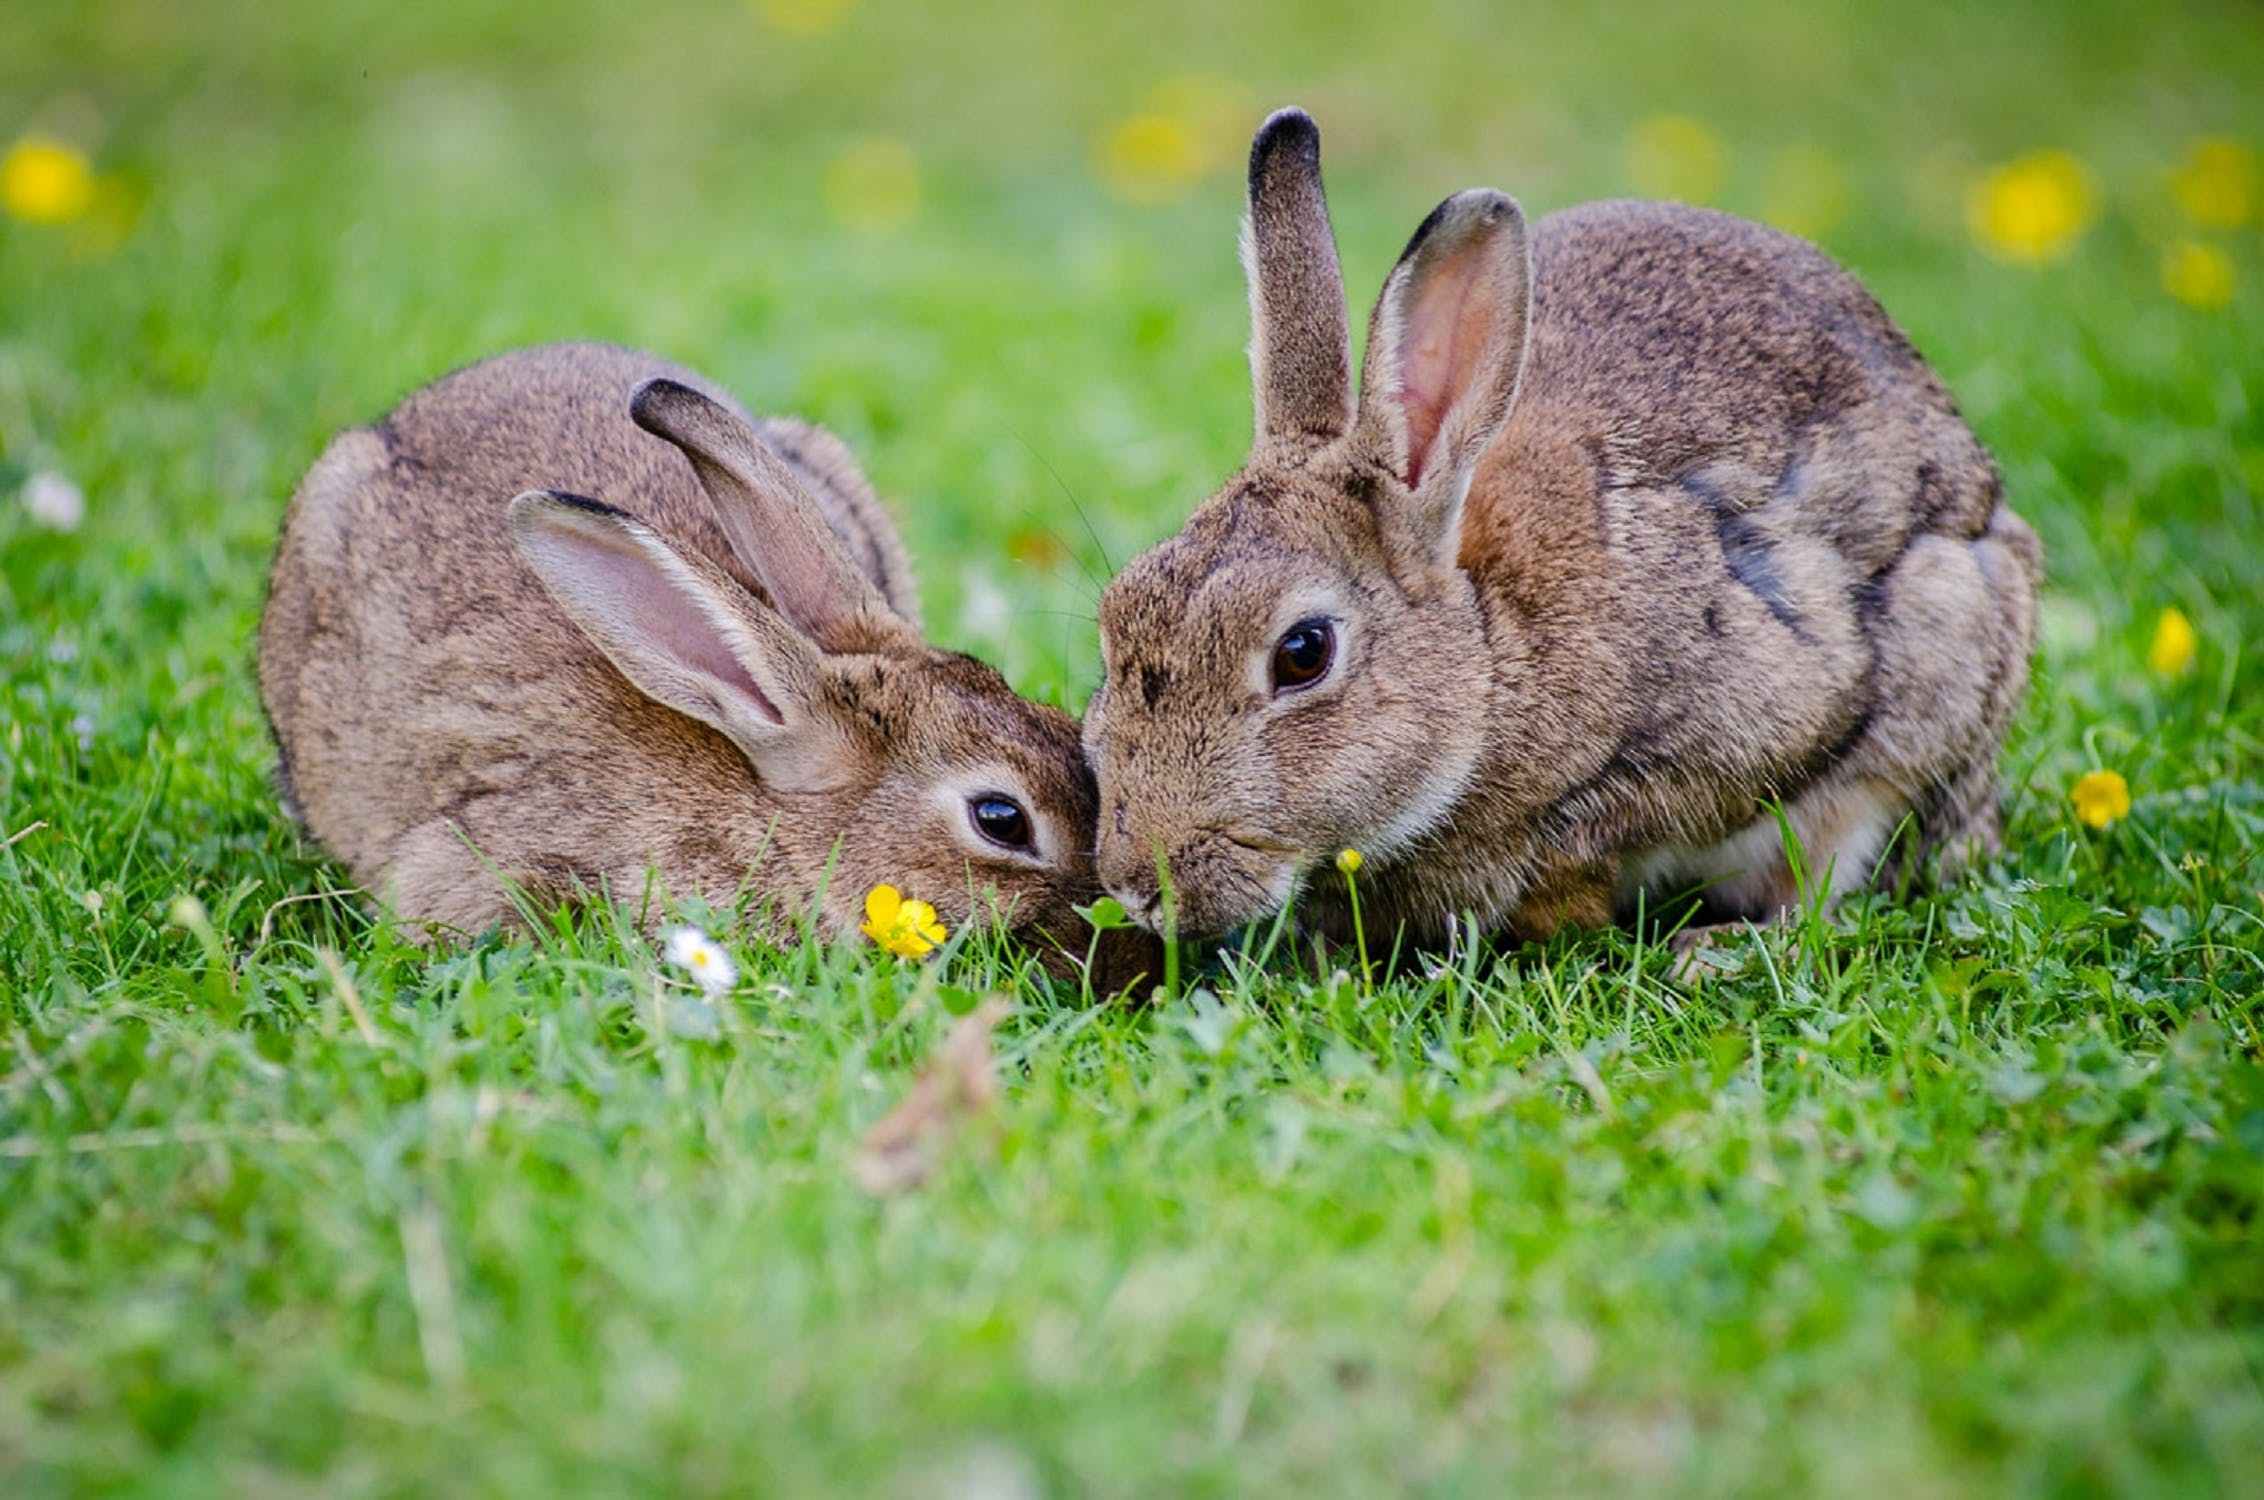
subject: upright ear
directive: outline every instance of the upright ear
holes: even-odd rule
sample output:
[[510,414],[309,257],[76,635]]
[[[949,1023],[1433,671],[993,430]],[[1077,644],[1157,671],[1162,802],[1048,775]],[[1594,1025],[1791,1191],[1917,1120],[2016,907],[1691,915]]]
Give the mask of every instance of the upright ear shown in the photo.
[[832,735],[819,714],[821,663],[819,650],[705,559],[680,552],[652,530],[614,508],[590,499],[551,491],[528,491],[510,502],[509,523],[514,546],[556,602],[629,682],[648,698],[718,730],[736,745],[767,783],[787,789],[815,789],[827,784],[838,760]]
[[1252,308],[1251,360],[1256,404],[1255,436],[1258,446],[1280,440],[1331,440],[1349,432],[1353,413],[1348,318],[1343,285],[1321,177],[1319,131],[1310,116],[1295,108],[1270,115],[1256,134],[1251,149],[1242,253]]
[[701,393],[670,379],[655,379],[640,386],[631,399],[631,416],[639,427],[676,445],[690,459],[732,548],[788,620],[831,650],[852,650],[915,633],[891,609],[873,582],[851,560],[798,475],[744,420]]
[[756,429],[763,442],[795,471],[807,491],[819,500],[825,520],[846,555],[877,588],[893,613],[915,631],[921,628],[918,589],[911,560],[889,508],[879,497],[848,445],[826,428],[789,417],[771,417],[757,421]]
[[1458,549],[1461,506],[1478,461],[1506,423],[1518,385],[1526,351],[1532,276],[1524,220],[1516,201],[1491,190],[1469,190],[1445,200],[1418,228],[1385,284],[1373,314],[1363,370],[1359,421],[1362,444],[1415,494],[1412,527],[1419,541],[1450,562]]

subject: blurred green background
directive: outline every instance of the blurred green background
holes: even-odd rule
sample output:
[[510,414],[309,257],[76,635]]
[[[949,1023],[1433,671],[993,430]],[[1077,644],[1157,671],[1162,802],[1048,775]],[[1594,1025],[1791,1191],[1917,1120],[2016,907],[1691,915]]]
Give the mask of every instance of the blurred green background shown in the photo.
[[[2264,14],[2253,4],[1215,5],[919,5],[866,0],[440,6],[8,0],[0,31],[0,1491],[174,1494],[785,1490],[976,1494],[1603,1490],[2257,1494],[2264,1483],[2264,1090],[2256,1015],[2264,958],[2264,536]],[[432,957],[359,914],[277,812],[249,665],[264,566],[286,495],[329,434],[459,363],[534,340],[597,336],[651,348],[845,435],[896,508],[921,569],[933,635],[998,660],[1021,689],[1078,707],[1092,684],[1097,583],[1229,473],[1247,445],[1246,309],[1234,247],[1249,130],[1292,101],[1316,113],[1355,313],[1432,203],[1480,182],[1547,209],[1629,192],[1706,201],[1810,234],[1861,274],[1944,373],[2046,541],[2050,572],[2035,693],[2008,754],[2009,854],[1974,881],[1787,936],[1712,992],[1683,995],[1626,933],[1591,934],[1371,992],[1287,962],[1149,1013],[1110,1013],[1019,983],[996,1143],[907,1201],[867,1202],[843,1164],[945,1026],[935,982],[871,953],[737,949],[746,978],[690,1038],[647,1027],[648,951],[599,924]],[[2103,831],[2080,825],[2070,789],[2111,771],[2132,805]],[[374,1042],[340,1018],[346,983],[367,998]]]
[[[596,335],[655,349],[715,373],[759,407],[804,412],[843,431],[899,506],[943,634],[1002,656],[1020,682],[1079,701],[1090,679],[1085,573],[1156,537],[1233,465],[1246,441],[1245,314],[1233,247],[1247,132],[1268,108],[1297,101],[1319,116],[1351,297],[1362,311],[1408,230],[1440,196],[1473,182],[1503,186],[1538,211],[1600,195],[1692,196],[1810,233],[1862,273],[1938,362],[2004,460],[2066,578],[2110,562],[2215,598],[2234,583],[2217,548],[2146,525],[2173,509],[2201,529],[2254,516],[2163,503],[2213,460],[2253,481],[2254,447],[2228,455],[2221,384],[2187,380],[2201,366],[2238,380],[2257,331],[2256,218],[2203,229],[2180,212],[2175,177],[2200,141],[2255,146],[2264,33],[2253,6],[2014,5],[1452,6],[1395,18],[1369,6],[934,7],[840,0],[676,6],[32,4],[11,5],[0,60],[0,128],[85,151],[101,188],[82,222],[54,229],[11,224],[0,246],[5,337],[0,446],[19,471],[59,466],[92,497],[93,528],[120,547],[201,548],[215,578],[237,579],[322,436],[458,363],[536,339]],[[2056,149],[2082,174],[2076,232],[2040,267],[1993,260],[1971,231],[1971,198],[1993,169]],[[2232,275],[2231,307],[2197,312],[2164,293],[2162,259],[2198,238]],[[2190,439],[2141,454],[2114,440],[2110,384]]]

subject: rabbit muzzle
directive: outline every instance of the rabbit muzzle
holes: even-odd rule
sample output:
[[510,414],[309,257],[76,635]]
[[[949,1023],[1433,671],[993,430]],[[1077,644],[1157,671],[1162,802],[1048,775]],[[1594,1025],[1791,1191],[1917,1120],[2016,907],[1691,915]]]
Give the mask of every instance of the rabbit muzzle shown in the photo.
[[1137,830],[1121,833],[1105,827],[1099,846],[1099,872],[1106,888],[1145,929],[1194,937],[1216,936],[1279,910],[1294,892],[1303,862],[1302,851],[1254,832],[1212,827],[1190,829],[1173,836],[1143,838]]

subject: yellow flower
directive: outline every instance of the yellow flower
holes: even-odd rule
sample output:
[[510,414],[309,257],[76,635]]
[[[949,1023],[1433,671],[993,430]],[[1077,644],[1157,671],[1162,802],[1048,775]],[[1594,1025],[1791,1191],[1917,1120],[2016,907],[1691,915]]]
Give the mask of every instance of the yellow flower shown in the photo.
[[1968,223],[1976,239],[1991,256],[2016,264],[2041,265],[2063,258],[2097,215],[2097,194],[2090,172],[2077,157],[2061,149],[2036,152],[1994,169],[1973,186],[1968,198]]
[[2254,211],[2258,194],[2259,171],[2257,153],[2242,143],[2222,138],[2203,138],[2191,142],[2182,164],[2172,173],[2171,186],[2181,208],[2190,220],[2203,228],[2230,229],[2246,224]]
[[1627,147],[1627,170],[1638,191],[1647,196],[1701,204],[1711,200],[1720,190],[1726,173],[1726,148],[1720,136],[1706,123],[1688,115],[1657,115],[1638,124]]
[[1165,78],[1150,91],[1146,104],[1147,112],[1181,121],[1194,138],[1202,169],[1208,171],[1222,164],[1237,153],[1248,132],[1252,110],[1242,89],[1231,80],[1215,74],[1181,74]]
[[1120,197],[1136,203],[1160,203],[1179,196],[1201,175],[1206,161],[1196,134],[1181,118],[1168,114],[1151,112],[1132,115],[1115,125],[1103,138],[1098,149],[1098,167],[1107,186]]
[[2111,770],[2094,770],[2079,778],[2072,789],[2071,798],[2078,820],[2095,829],[2103,829],[2128,815],[2132,805],[2128,785],[2123,776]]
[[75,220],[85,213],[94,200],[95,180],[85,154],[51,137],[28,135],[17,141],[0,160],[0,203],[10,215],[27,222],[55,224]]
[[948,934],[932,905],[924,901],[904,898],[894,886],[883,884],[872,888],[865,901],[866,920],[860,930],[880,947],[904,959],[921,958],[945,941]]
[[812,36],[834,29],[853,6],[855,0],[755,0],[754,8],[764,21],[777,30],[793,35]]
[[2176,607],[2162,610],[2148,655],[2149,666],[2158,675],[2171,678],[2182,677],[2192,670],[2197,656],[2198,636],[2188,617]]
[[1364,857],[1357,848],[1347,847],[1337,853],[1335,863],[1338,870],[1348,876],[1356,874],[1364,862]]
[[1006,543],[1007,555],[1018,563],[1041,569],[1057,568],[1071,559],[1071,553],[1056,531],[1040,525],[1025,527],[1011,534]]
[[1094,143],[1095,167],[1107,187],[1120,198],[1137,203],[1161,203],[1181,196],[1194,182],[1226,161],[1225,143],[1239,141],[1249,111],[1241,92],[1233,82],[1213,74],[1183,74],[1166,78],[1150,89],[1141,110],[1117,122]]
[[915,218],[920,206],[921,186],[917,159],[908,144],[895,138],[877,137],[854,143],[835,156],[826,169],[823,190],[826,203],[837,220],[853,230],[881,234],[901,227]]
[[2161,268],[2162,287],[2172,296],[2191,307],[2206,311],[2218,310],[2230,304],[2234,291],[2235,273],[2233,260],[2222,248],[2201,241],[2179,240],[2171,244],[2164,253]]
[[1812,239],[1826,234],[1845,217],[1850,193],[1843,173],[1831,155],[1817,147],[1803,146],[1783,150],[1770,165],[1765,186],[1763,218],[1775,227]]

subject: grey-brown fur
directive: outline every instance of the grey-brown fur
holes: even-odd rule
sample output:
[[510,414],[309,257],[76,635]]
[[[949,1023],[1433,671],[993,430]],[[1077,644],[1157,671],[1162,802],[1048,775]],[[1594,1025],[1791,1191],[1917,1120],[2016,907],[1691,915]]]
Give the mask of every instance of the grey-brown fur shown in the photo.
[[[1268,366],[1319,372],[1294,390],[1259,370],[1261,429],[1249,463],[1172,538],[1131,563],[1101,603],[1105,674],[1085,727],[1102,794],[1100,874],[1135,913],[1158,920],[1156,852],[1168,859],[1184,929],[1215,932],[1267,913],[1340,846],[1362,847],[1364,914],[1436,941],[1461,911],[1525,935],[1608,918],[1638,898],[1709,882],[1718,915],[1770,916],[1797,894],[1765,802],[1782,802],[1834,895],[1870,878],[1906,813],[1903,855],[1964,855],[1998,840],[1996,754],[2026,685],[2041,557],[2033,533],[2001,500],[1999,474],[1938,380],[1867,291],[1805,242],[1720,214],[1668,204],[1597,203],[1549,216],[1531,230],[1498,193],[1450,198],[1416,236],[1378,304],[1357,410],[1328,359],[1272,353]],[[1311,131],[1299,115],[1269,121],[1253,154],[1254,244],[1287,245],[1309,267],[1329,237],[1314,152],[1272,149],[1268,136]],[[1262,670],[1279,632],[1308,605],[1342,622],[1335,670],[1313,690],[1274,695]],[[1253,350],[1342,336],[1326,308],[1259,334]],[[1342,926],[1341,883],[1333,875],[1308,892],[1325,925]],[[1264,181],[1269,161],[1313,178],[1299,193]],[[1469,475],[1466,494],[1435,466]]]
[[769,417],[753,423],[762,437],[797,473],[811,493],[847,555],[879,589],[891,610],[916,629],[921,623],[917,586],[910,558],[891,517],[845,443],[829,430],[791,418]]
[[[1071,717],[1017,698],[991,668],[920,640],[909,568],[893,525],[843,445],[820,429],[775,420],[753,426],[730,398],[690,373],[634,351],[588,344],[541,347],[490,359],[414,393],[378,423],[335,438],[294,495],[277,553],[260,640],[260,684],[280,750],[282,776],[306,825],[372,894],[408,917],[471,932],[512,916],[506,880],[546,899],[600,888],[636,904],[652,869],[668,892],[724,904],[749,887],[789,923],[824,888],[822,918],[836,932],[855,928],[865,891],[882,882],[931,901],[953,925],[998,901],[1018,930],[1079,942],[1071,903],[1091,898],[1094,794]],[[615,603],[604,587],[558,595],[534,558],[617,558],[640,579],[664,564],[720,616],[671,601],[662,618],[720,624],[741,659],[707,658],[738,687],[721,731],[634,688],[571,600],[603,613]],[[1036,855],[987,851],[968,827],[959,792],[994,782],[1023,802],[1041,829]],[[756,712],[766,696],[794,708],[783,731]],[[695,698],[718,678],[672,677]],[[666,677],[674,659],[631,657]]]

